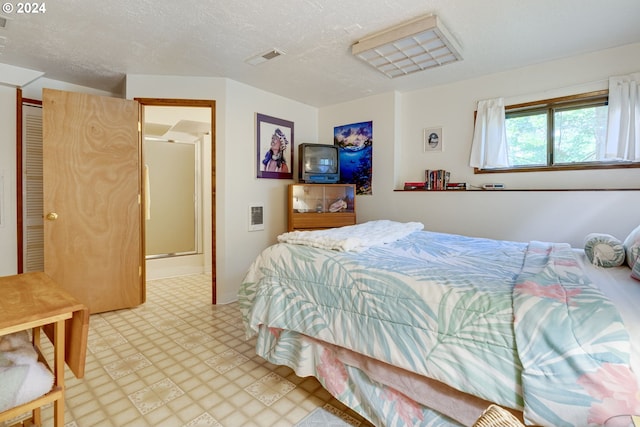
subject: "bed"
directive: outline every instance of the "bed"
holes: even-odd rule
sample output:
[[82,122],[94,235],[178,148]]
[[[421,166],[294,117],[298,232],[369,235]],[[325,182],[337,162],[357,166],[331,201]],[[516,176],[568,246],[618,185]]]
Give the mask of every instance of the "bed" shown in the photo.
[[630,301],[640,302],[640,282],[624,283],[631,269],[616,276],[588,266],[583,253],[565,244],[542,242],[511,242],[425,231],[420,223],[372,222],[331,230],[286,233],[278,237],[281,242],[262,251],[250,268],[239,290],[239,302],[247,337],[257,336],[256,353],[272,363],[291,367],[299,376],[315,376],[331,394],[378,426],[409,426],[470,425],[492,403],[509,409],[528,425],[569,426],[603,425],[611,417],[640,413],[640,397],[638,381],[638,330],[630,334],[627,325],[640,325],[640,318]]

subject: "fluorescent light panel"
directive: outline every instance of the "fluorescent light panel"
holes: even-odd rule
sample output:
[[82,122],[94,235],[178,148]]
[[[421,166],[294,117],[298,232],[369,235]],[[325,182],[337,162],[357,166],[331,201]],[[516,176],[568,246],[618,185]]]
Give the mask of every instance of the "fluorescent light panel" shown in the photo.
[[365,38],[352,45],[352,54],[368,63],[389,77],[393,78],[458,61],[462,59],[459,48],[450,34],[435,15],[427,15]]

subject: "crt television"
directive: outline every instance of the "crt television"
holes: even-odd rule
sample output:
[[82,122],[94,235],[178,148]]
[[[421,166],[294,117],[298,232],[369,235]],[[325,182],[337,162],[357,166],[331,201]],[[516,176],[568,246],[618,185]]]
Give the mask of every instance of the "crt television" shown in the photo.
[[340,180],[339,147],[336,145],[331,145],[307,143],[299,144],[298,167],[299,178],[300,182],[315,183],[336,183]]

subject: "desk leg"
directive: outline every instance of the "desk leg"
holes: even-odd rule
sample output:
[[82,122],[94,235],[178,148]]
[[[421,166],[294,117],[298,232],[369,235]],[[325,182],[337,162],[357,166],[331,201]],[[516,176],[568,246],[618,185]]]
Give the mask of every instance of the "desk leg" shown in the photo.
[[54,402],[54,427],[64,427],[64,400],[65,396],[64,389],[64,369],[65,361],[64,357],[65,353],[65,320],[60,320],[55,323],[54,328],[54,381],[54,385],[61,389],[62,397]]
[[[34,347],[40,349],[40,341],[41,331],[40,327],[36,327],[32,329],[32,343]],[[41,409],[42,408],[38,407],[32,411],[32,416],[33,424],[37,426],[42,426]]]

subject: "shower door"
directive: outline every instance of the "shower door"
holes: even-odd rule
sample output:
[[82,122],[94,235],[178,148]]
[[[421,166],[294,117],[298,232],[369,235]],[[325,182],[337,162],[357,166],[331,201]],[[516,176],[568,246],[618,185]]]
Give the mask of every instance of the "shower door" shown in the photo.
[[201,251],[199,206],[200,202],[199,168],[200,156],[200,141],[188,142],[168,141],[145,138],[143,149],[145,165],[146,198],[145,209],[146,228],[145,237],[146,241],[145,250],[147,259],[196,254]]

